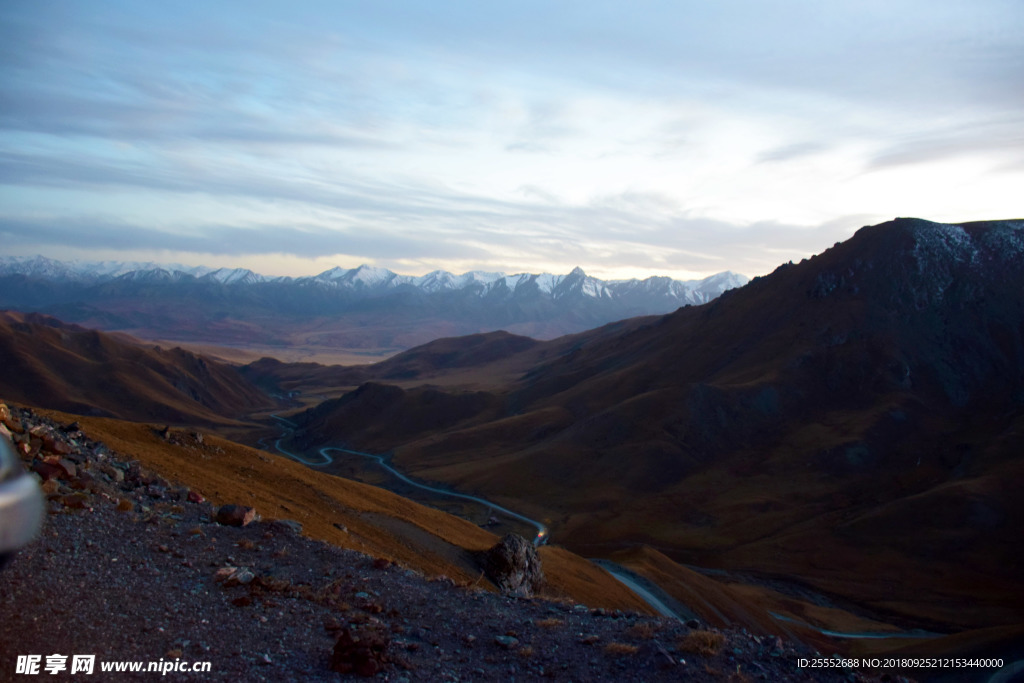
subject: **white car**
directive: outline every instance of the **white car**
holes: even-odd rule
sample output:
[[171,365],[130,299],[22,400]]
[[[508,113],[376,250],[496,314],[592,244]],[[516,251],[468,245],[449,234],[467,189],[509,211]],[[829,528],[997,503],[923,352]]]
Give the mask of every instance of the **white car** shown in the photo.
[[12,556],[14,552],[32,540],[38,533],[43,522],[44,510],[42,493],[35,478],[27,474],[9,440],[0,434],[0,567]]

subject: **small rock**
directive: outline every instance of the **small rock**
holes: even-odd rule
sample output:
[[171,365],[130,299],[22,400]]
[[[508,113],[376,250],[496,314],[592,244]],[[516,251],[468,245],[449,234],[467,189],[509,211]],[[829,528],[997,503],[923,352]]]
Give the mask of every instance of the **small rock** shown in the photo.
[[297,535],[301,535],[303,527],[301,523],[297,521],[288,519],[275,520],[274,525],[278,527],[283,528]]
[[36,461],[31,465],[31,470],[37,473],[45,481],[65,476],[64,469],[55,464],[42,461]]
[[74,494],[66,495],[61,498],[61,501],[65,507],[75,509],[86,509],[88,499],[86,495],[82,493],[76,493]]
[[231,504],[222,506],[217,512],[216,520],[219,524],[238,527],[245,526],[252,522],[256,519],[256,512],[254,508]]
[[515,637],[504,635],[495,636],[495,643],[504,648],[510,650],[516,648],[520,641]]
[[206,499],[202,495],[197,492],[193,490],[189,490],[187,497],[187,501],[194,503],[203,503]]
[[0,423],[3,423],[11,432],[18,433],[24,432],[19,420],[13,416],[10,410],[6,404],[0,404]]
[[100,471],[111,479],[114,483],[122,483],[124,480],[124,472],[118,468],[105,464],[100,467]]
[[67,455],[71,453],[73,449],[65,442],[62,440],[56,439],[52,434],[46,433],[41,437],[42,443],[42,449],[48,452],[59,455]]
[[64,477],[69,478],[74,478],[77,474],[77,469],[74,463],[66,458],[61,458],[55,462],[56,466],[60,468],[64,471]]
[[249,569],[244,567],[238,569],[234,574],[225,581],[225,586],[243,585],[247,585],[253,582],[257,576]]
[[376,675],[388,661],[387,649],[391,642],[389,634],[379,628],[366,627],[362,628],[345,628],[341,633],[332,652],[330,668],[334,671],[345,674],[352,673],[360,676],[369,677]]
[[224,581],[231,577],[238,571],[237,567],[230,566],[226,566],[219,569],[215,574],[215,581]]

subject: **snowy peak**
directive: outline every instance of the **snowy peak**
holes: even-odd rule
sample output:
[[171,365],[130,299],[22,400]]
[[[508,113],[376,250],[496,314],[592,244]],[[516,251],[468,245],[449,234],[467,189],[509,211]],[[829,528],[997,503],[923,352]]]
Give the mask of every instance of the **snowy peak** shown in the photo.
[[202,279],[220,283],[221,284],[252,284],[260,282],[264,282],[268,280],[265,276],[259,275],[248,269],[240,268],[231,269],[225,268],[220,268],[204,275]]
[[389,270],[364,264],[352,269],[344,269],[340,267],[335,267],[311,278],[298,278],[299,281],[320,283],[339,288],[360,290],[365,289],[383,289],[405,283],[413,279],[406,276],[400,276]]
[[620,303],[645,312],[707,302],[728,289],[741,286],[748,281],[744,276],[727,271],[698,281],[680,281],[661,276],[641,280],[607,281],[589,276],[578,266],[565,275],[521,273],[510,275],[498,272],[472,271],[457,275],[439,269],[422,276],[401,275],[385,268],[364,264],[352,269],[335,267],[313,276],[295,278],[263,276],[245,268],[226,268],[188,267],[183,265],[128,262],[64,262],[38,256],[29,258],[0,257],[0,276],[17,275],[48,281],[98,283],[116,280],[157,285],[193,279],[197,282],[228,287],[289,286],[293,284],[327,290],[343,290],[354,294],[375,292],[379,293],[406,288],[430,295],[459,292],[493,301],[511,297],[522,302],[535,296],[565,303],[576,300],[602,300]]
[[197,277],[210,273],[211,269],[202,266],[192,267],[176,264],[159,264],[152,262],[86,261],[61,261],[39,256],[32,257],[0,257],[0,275],[23,275],[29,277],[50,280],[65,280],[91,282],[113,279],[134,272],[161,270],[169,274],[177,272]]

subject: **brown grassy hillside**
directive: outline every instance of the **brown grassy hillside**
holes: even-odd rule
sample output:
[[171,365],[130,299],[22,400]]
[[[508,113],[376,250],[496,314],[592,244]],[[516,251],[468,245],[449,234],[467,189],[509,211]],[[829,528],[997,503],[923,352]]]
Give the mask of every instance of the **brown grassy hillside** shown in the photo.
[[160,420],[173,424],[234,425],[245,414],[274,406],[272,400],[241,376],[234,367],[177,348],[166,350],[144,344],[124,335],[111,335],[65,324],[42,315],[1,312],[0,317],[0,356],[5,371],[0,374],[0,394],[20,402],[85,414],[113,416],[135,420]]
[[[486,549],[498,541],[497,536],[464,520],[413,502],[384,490],[318,472],[292,461],[206,434],[199,444],[191,430],[178,430],[172,442],[160,437],[160,426],[39,410],[43,414],[59,422],[77,421],[90,438],[104,442],[120,455],[138,460],[167,479],[189,486],[217,504],[236,503],[255,507],[266,519],[292,519],[302,523],[304,535],[379,557],[390,559],[431,576],[447,576],[458,583],[487,585],[469,552]],[[647,605],[598,567],[559,547],[545,547],[539,550],[549,584],[548,597],[571,599],[588,605],[650,613]]]

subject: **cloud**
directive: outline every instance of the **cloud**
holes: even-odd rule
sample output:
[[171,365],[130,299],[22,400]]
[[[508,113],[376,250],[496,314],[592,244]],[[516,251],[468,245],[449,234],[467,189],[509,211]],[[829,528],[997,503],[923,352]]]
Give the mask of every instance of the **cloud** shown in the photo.
[[884,169],[907,165],[924,164],[970,156],[982,156],[1000,160],[1000,164],[1024,162],[1024,118],[1015,112],[1012,116],[988,121],[950,126],[908,134],[890,142],[874,154],[869,163],[869,170]]
[[801,159],[818,154],[829,149],[828,145],[823,142],[798,142],[774,148],[761,153],[757,156],[757,160],[762,163],[791,161]]
[[486,252],[468,245],[444,240],[435,235],[419,237],[382,231],[326,229],[320,226],[248,225],[244,226],[206,225],[193,226],[188,232],[155,230],[128,223],[101,219],[83,219],[65,220],[13,218],[0,216],[0,235],[5,243],[13,247],[44,247],[57,245],[95,250],[112,250],[125,251],[154,250],[244,257],[257,254],[284,254],[313,259],[329,254],[350,253],[371,260],[406,258],[412,255],[428,259],[447,258],[470,259],[486,257]]
[[[1014,28],[1024,22],[1024,4],[999,0],[905,0],[718,2],[651,0],[617,4],[525,0],[520,3],[312,2],[286,7],[272,3],[40,3],[7,3],[0,14],[0,184],[5,234],[18,242],[103,245],[220,254],[283,253],[306,257],[343,252],[371,259],[470,262],[501,270],[536,270],[535,263],[712,271],[727,268],[755,274],[844,238],[859,219],[901,201],[894,182],[884,203],[873,185],[850,179],[862,171],[899,170],[903,186],[926,164],[981,157],[993,173],[1019,171],[1022,162],[1020,69],[1024,48]],[[942,213],[962,173],[952,173],[924,207]],[[958,194],[958,206],[991,207],[986,195]]]

